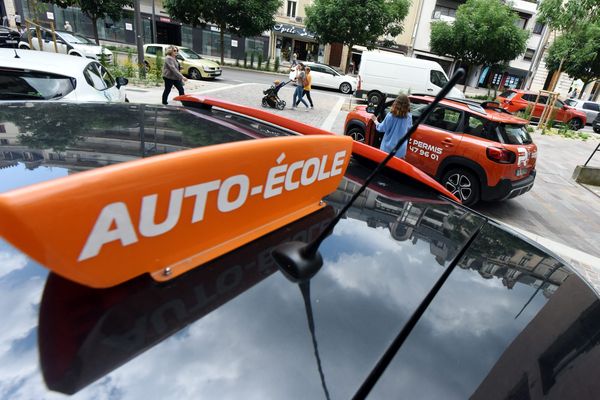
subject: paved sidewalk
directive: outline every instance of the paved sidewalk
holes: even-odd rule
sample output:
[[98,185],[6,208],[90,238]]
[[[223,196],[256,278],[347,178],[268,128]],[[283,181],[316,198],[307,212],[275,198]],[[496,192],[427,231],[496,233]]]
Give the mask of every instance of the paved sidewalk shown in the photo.
[[[586,142],[554,136],[545,136],[533,133],[533,138],[538,147],[537,177],[533,188],[529,193],[504,202],[481,203],[474,209],[504,223],[552,251],[572,265],[594,285],[600,294],[600,188],[583,186],[570,179],[575,166],[584,163],[600,140],[600,134]],[[295,111],[288,108],[281,111],[268,108],[266,110],[342,135],[347,112],[356,104],[353,96],[317,91],[312,91],[315,110],[305,111],[303,104]],[[261,108],[262,91],[266,89],[265,85],[250,83],[231,85],[215,81],[188,81],[185,88],[186,93],[199,93],[253,107]],[[132,102],[160,103],[162,87],[146,88],[128,87],[128,96]],[[280,90],[280,97],[291,104],[294,86],[289,85]],[[600,166],[600,153],[590,161],[590,166]],[[177,95],[175,88],[171,93],[170,99]]]

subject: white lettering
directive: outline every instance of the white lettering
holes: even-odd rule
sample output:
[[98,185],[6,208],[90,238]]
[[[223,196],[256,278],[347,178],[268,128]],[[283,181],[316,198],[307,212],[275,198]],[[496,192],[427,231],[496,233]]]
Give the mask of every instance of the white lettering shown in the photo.
[[[98,255],[104,244],[109,243],[116,240],[120,240],[123,247],[134,243],[138,241],[126,204],[122,202],[118,202],[109,204],[103,208],[86,242],[77,261],[82,261]],[[111,230],[113,223],[115,227]]]
[[[219,191],[217,205],[219,211],[224,212],[232,211],[242,206],[247,199],[249,188],[249,178],[245,175],[236,175],[226,179],[223,183]],[[236,199],[232,201],[229,200],[230,191],[233,186],[239,186],[239,193]]]
[[185,188],[184,197],[191,197],[195,196],[196,198],[194,206],[192,219],[191,223],[195,223],[203,220],[207,198],[208,193],[215,190],[219,189],[220,184],[220,180],[216,180],[205,183],[196,185],[189,186]]
[[331,173],[331,177],[336,176],[342,173],[342,166],[346,155],[346,151],[345,150],[343,151],[337,152],[334,156]]
[[298,161],[291,164],[286,173],[284,186],[287,191],[289,191],[294,190],[298,188],[300,184],[298,181],[292,181],[294,172],[300,169],[301,169],[304,164],[304,161]]
[[330,172],[325,172],[324,170],[327,162],[328,156],[326,155],[322,157],[318,178],[319,181],[329,178],[330,174]]
[[142,236],[149,237],[158,236],[173,229],[179,220],[183,197],[184,189],[176,189],[171,191],[171,193],[167,217],[162,223],[156,224],[155,221],[156,207],[158,195],[156,194],[145,196],[142,199],[139,227],[139,231]]
[[[307,186],[315,182],[317,178],[318,173],[319,169],[319,159],[314,157],[306,161],[302,169],[301,179],[301,183],[303,186]],[[312,175],[309,175],[309,171],[311,167],[313,168]]]
[[283,183],[285,179],[285,173],[289,165],[286,164],[272,167],[269,171],[263,195],[263,198],[267,199],[268,198],[273,197],[282,193],[282,186],[276,187],[274,186],[279,185]]

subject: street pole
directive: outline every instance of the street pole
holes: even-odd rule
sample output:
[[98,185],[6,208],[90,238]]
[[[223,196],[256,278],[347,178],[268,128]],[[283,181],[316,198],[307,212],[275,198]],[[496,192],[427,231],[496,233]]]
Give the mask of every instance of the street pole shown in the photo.
[[157,39],[156,34],[157,36],[156,29],[155,10],[155,0],[152,0],[152,33],[153,43],[157,43]]
[[139,76],[145,79],[146,71],[144,62],[143,47],[143,31],[141,18],[140,7],[140,0],[134,0],[135,31],[136,36],[137,52],[138,66]]

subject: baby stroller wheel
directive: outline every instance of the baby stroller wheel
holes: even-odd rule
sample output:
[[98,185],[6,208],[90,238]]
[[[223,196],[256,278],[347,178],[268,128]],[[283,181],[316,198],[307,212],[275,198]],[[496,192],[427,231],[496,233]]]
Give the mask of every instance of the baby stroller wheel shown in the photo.
[[285,108],[286,104],[286,102],[282,100],[281,100],[277,102],[277,109],[282,110]]
[[265,96],[262,100],[262,106],[264,107],[268,107],[268,104],[267,99]]

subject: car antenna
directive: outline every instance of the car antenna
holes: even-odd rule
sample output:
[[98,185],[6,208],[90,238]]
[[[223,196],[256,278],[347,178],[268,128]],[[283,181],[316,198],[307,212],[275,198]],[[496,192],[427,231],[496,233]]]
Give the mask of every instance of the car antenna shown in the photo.
[[14,49],[15,55],[14,59],[15,58],[20,58],[20,57],[17,52],[17,49]]
[[407,133],[396,145],[388,155],[377,166],[367,178],[363,184],[354,194],[350,200],[340,211],[336,216],[321,233],[318,237],[309,243],[305,243],[300,241],[291,241],[283,243],[272,250],[272,255],[282,273],[291,281],[297,283],[307,282],[319,271],[323,263],[322,257],[318,250],[320,245],[333,229],[346,212],[363,192],[377,174],[397,152],[400,148],[408,139],[420,124],[420,123],[426,119],[433,109],[448,93],[453,87],[465,74],[464,69],[459,68],[454,74],[447,84],[442,88],[433,101],[427,106]]

